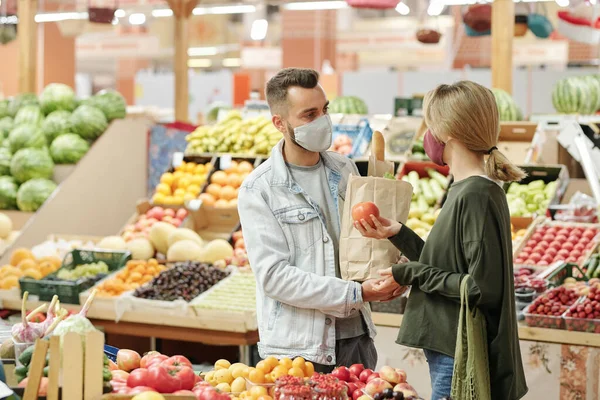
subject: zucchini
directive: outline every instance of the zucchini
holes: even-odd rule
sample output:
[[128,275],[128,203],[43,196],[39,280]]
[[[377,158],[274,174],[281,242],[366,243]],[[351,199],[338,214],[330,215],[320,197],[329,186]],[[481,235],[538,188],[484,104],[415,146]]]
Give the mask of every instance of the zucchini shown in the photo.
[[19,362],[24,366],[29,366],[34,350],[35,345],[33,345],[29,347],[19,356]]
[[437,171],[433,169],[429,168],[428,167],[427,172],[431,179],[435,180],[436,181],[440,184],[443,189],[446,189],[448,185],[448,178]]
[[427,202],[430,206],[434,205],[438,199],[437,198],[434,193],[431,187],[428,179],[422,179],[419,181],[422,194]]
[[597,270],[600,271],[600,268],[598,268],[599,263],[600,265],[600,259],[599,261],[598,255],[595,255],[590,258],[586,275],[589,279],[596,276],[595,275]]
[[436,197],[436,201],[440,199],[444,196],[444,190],[440,184],[437,180],[431,179],[429,182],[429,184]]
[[407,174],[409,182],[413,187],[413,196],[419,196],[420,192],[421,192],[419,182],[419,175],[416,171],[412,171]]

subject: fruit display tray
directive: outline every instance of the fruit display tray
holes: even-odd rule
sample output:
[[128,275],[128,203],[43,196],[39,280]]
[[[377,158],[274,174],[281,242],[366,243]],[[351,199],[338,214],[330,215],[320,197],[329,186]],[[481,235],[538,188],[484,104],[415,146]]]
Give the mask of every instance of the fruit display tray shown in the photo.
[[574,331],[594,333],[600,333],[600,319],[595,319],[579,318],[569,317],[565,315],[564,317],[566,330],[570,331]]
[[523,312],[526,323],[529,327],[534,327],[556,329],[565,329],[565,319],[561,316],[553,316],[534,314],[530,313],[530,309],[532,305],[528,305]]
[[[527,184],[536,180],[542,180],[546,184],[557,181],[556,190],[553,197],[550,201],[550,205],[559,204],[562,198],[565,193],[569,183],[569,173],[567,168],[563,165],[550,165],[546,166],[532,165],[523,165],[518,166],[525,171],[527,175],[524,179],[517,183],[521,184]],[[506,183],[504,186],[505,191],[507,191],[510,184]]]
[[[525,262],[517,262],[519,254],[521,254],[526,247],[528,247],[528,243],[532,238],[536,231],[540,227],[556,228],[560,229],[566,227],[579,228],[580,230],[593,229],[600,230],[600,224],[580,223],[569,223],[558,221],[553,221],[545,217],[537,217],[529,227],[525,235],[515,250],[514,249],[513,257],[515,269],[521,267],[527,267],[535,269],[537,271],[543,271],[548,267]],[[593,248],[583,249],[580,259],[586,260],[593,254],[594,250]],[[575,262],[579,265],[584,263]],[[565,262],[568,257],[565,256]]]

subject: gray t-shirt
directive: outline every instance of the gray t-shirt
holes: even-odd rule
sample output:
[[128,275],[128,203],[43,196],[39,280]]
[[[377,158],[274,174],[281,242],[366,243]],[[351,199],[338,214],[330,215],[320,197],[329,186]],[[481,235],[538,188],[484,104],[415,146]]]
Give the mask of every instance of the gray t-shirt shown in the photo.
[[[339,214],[336,210],[335,204],[330,191],[328,182],[327,171],[321,159],[318,164],[308,167],[298,166],[286,163],[294,180],[320,208],[322,216],[326,222],[327,230],[333,242],[334,247],[336,270],[336,277],[341,278],[339,263],[339,243],[340,221]],[[336,339],[348,339],[360,336],[366,333],[360,313],[358,316],[344,319],[336,319]]]

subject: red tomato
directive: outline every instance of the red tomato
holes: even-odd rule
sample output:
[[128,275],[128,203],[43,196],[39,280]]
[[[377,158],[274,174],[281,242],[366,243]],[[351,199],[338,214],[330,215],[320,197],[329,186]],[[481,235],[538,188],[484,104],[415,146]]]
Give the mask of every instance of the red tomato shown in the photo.
[[131,388],[142,386],[150,386],[149,373],[148,369],[143,368],[139,368],[131,372],[127,380],[127,385]]
[[380,215],[378,207],[374,203],[370,202],[362,202],[358,203],[352,207],[352,219],[355,221],[359,221],[363,219],[368,222],[372,221],[370,215],[374,215],[377,219]]
[[181,389],[181,382],[179,378],[174,370],[170,370],[166,367],[159,364],[154,364],[149,369],[149,378],[151,383],[156,390],[161,393],[172,393],[176,391]]
[[167,360],[169,357],[166,356],[161,354],[157,354],[159,355],[155,355],[148,360],[146,364],[147,365],[146,368],[149,368],[154,365],[158,365]]
[[129,375],[129,373],[125,371],[119,370],[113,370],[115,371],[111,371],[112,379],[114,381],[123,382],[127,382]]
[[141,368],[147,368],[149,367],[148,362],[156,356],[159,355],[161,355],[161,353],[157,351],[152,351],[145,353],[143,357],[141,358],[140,365]]
[[156,389],[146,386],[138,386],[131,389],[130,388],[130,392],[127,394],[131,394],[133,395],[142,393],[147,392],[156,392]]
[[181,366],[186,366],[191,368],[192,364],[186,357],[182,356],[173,356],[162,362],[162,364],[169,367],[174,366],[176,367]]
[[185,366],[181,367],[170,367],[175,369],[176,375],[180,382],[180,389],[185,390],[192,390],[196,382],[196,376],[192,368]]
[[140,355],[136,351],[123,349],[118,351],[117,356],[117,364],[119,369],[129,372],[140,367],[140,363],[141,359]]
[[109,361],[109,369],[110,371],[114,371],[118,370],[118,366],[114,361],[110,360]]

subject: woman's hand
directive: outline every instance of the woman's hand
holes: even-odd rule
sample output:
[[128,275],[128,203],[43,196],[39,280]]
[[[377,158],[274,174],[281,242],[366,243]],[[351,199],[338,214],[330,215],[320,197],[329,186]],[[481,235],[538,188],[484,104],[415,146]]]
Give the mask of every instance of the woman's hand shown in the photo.
[[387,239],[398,234],[402,227],[401,223],[381,217],[378,218],[370,214],[371,224],[364,219],[354,222],[355,227],[364,237],[378,239]]

